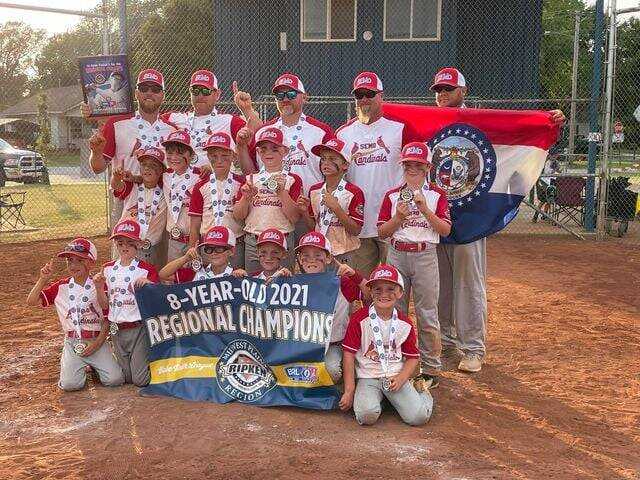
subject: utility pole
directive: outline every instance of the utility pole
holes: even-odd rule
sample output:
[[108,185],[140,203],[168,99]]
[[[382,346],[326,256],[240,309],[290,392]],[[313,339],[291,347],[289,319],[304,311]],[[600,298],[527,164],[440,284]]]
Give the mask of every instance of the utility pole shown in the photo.
[[569,140],[568,147],[569,161],[571,161],[571,157],[574,153],[575,149],[576,123],[577,123],[576,116],[577,104],[576,106],[577,92],[578,71],[579,51],[580,28],[581,22],[581,16],[580,12],[575,12],[575,19],[574,38],[573,53],[572,76],[572,86],[570,112],[569,127]]

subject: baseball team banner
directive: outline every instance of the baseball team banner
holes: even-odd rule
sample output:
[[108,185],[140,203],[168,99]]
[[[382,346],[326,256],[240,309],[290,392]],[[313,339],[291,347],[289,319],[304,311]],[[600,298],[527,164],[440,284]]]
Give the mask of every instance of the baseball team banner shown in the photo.
[[146,286],[136,292],[136,298],[149,336],[151,381],[144,393],[177,397],[189,400],[225,403],[236,401],[264,406],[286,405],[314,409],[333,409],[340,398],[324,365],[325,348],[329,340],[339,282],[334,273],[299,275],[287,279],[279,278],[268,284],[259,279],[226,277],[174,285],[160,285]]
[[520,111],[461,108],[443,108],[393,104],[383,104],[385,117],[405,123],[407,131],[404,137],[414,141],[422,141],[428,144],[433,154],[433,164],[430,179],[447,192],[453,223],[451,235],[443,240],[448,243],[464,244],[480,239],[503,229],[517,214],[520,203],[533,187],[543,169],[549,148],[558,140],[559,127],[553,124],[549,113],[540,111]]

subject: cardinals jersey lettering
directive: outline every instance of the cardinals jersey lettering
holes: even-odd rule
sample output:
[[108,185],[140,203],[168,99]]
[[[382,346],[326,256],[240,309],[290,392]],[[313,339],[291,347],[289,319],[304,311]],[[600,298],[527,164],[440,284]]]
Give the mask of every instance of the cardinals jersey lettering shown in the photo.
[[[50,284],[42,290],[40,296],[43,308],[54,304],[56,309],[62,329],[66,332],[76,331],[76,325],[74,325],[74,317],[71,312],[72,305],[69,297],[70,293],[69,284],[72,277],[66,277]],[[84,306],[80,314],[80,326],[82,330],[91,331],[101,331],[101,322],[106,314],[101,308],[98,302],[95,286],[92,280],[85,284],[90,288],[85,289],[80,285],[75,285],[77,289],[82,290],[82,295],[87,297],[87,301],[82,303]]]

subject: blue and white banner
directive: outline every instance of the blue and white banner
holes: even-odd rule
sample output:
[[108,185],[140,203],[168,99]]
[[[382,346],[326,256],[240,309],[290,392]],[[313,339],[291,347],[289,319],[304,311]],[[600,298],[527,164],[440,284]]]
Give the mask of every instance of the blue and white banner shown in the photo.
[[533,187],[541,173],[550,147],[558,140],[559,127],[554,125],[548,112],[474,109],[470,108],[443,108],[393,104],[384,104],[384,117],[405,123],[404,141],[422,141],[428,144],[433,154],[431,180],[447,192],[453,225],[450,236],[442,240],[447,243],[464,244],[480,239],[503,229],[517,214],[520,203]]
[[144,393],[177,397],[189,400],[223,403],[238,401],[262,406],[285,405],[314,409],[332,409],[337,405],[339,395],[325,367],[324,357],[330,334],[339,283],[334,273],[299,275],[287,279],[279,278],[268,284],[259,279],[226,277],[174,285],[149,285],[135,292],[150,342],[150,360],[151,381]]

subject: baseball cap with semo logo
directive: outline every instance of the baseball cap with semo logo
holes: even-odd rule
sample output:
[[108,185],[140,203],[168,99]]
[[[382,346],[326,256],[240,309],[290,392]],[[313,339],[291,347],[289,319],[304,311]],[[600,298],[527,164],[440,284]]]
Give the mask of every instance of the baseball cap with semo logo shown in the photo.
[[377,281],[384,281],[388,282],[393,283],[399,286],[404,290],[404,282],[402,277],[397,269],[391,265],[385,264],[381,264],[372,271],[368,280],[367,283],[368,286]]
[[256,245],[267,243],[272,243],[277,245],[286,250],[287,246],[285,234],[279,230],[274,228],[270,228],[265,230],[259,235],[257,240]]
[[132,219],[125,219],[116,224],[110,237],[110,241],[111,240],[121,237],[126,238],[140,242],[141,241],[140,234],[140,226],[138,222]]
[[208,230],[198,248],[208,245],[213,246],[221,246],[231,248],[236,246],[236,239],[234,233],[224,226],[213,226]]
[[284,146],[284,139],[283,134],[281,130],[275,127],[269,127],[261,130],[259,133],[255,143],[256,147],[268,142],[280,147]]
[[301,237],[298,245],[295,249],[296,254],[302,247],[310,246],[315,247],[323,250],[330,255],[332,254],[332,250],[330,241],[321,233],[316,231],[311,231]]
[[219,148],[235,152],[232,146],[232,142],[231,138],[227,133],[223,132],[214,132],[207,140],[203,148],[206,150],[214,148]]
[[400,162],[416,162],[424,164],[430,164],[430,151],[427,145],[421,142],[409,142],[402,150],[401,155]]

